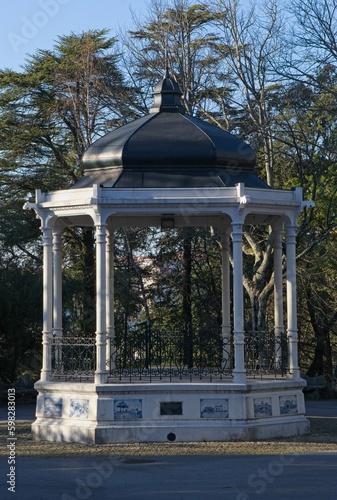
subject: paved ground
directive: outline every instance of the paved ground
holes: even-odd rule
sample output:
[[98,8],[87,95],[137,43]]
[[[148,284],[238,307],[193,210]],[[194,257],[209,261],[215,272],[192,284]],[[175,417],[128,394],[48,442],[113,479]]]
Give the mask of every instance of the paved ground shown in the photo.
[[[26,500],[170,500],[295,500],[335,500],[337,496],[337,448],[335,452],[329,452],[303,455],[281,456],[283,455],[228,456],[113,457],[99,458],[38,459],[25,457],[17,457],[16,466],[16,483],[15,494],[8,491],[5,476],[9,471],[8,459],[0,456],[0,499],[5,500],[9,499]],[[337,400],[308,401],[306,406],[308,416],[337,418]],[[19,420],[34,420],[35,405],[18,405],[17,416]],[[5,408],[0,407],[0,420],[5,420],[7,413]]]
[[306,406],[306,413],[309,417],[316,416],[329,417],[333,417],[337,418],[337,398],[332,400],[306,400],[305,404]]
[[[35,407],[36,405],[32,403],[33,404],[17,404],[15,409],[16,413],[16,420],[32,420],[32,422],[35,418]],[[1,404],[0,409],[0,421],[6,421],[7,417],[7,406]]]
[[[16,498],[22,500],[83,500],[87,499],[98,500],[114,499],[119,500],[202,500],[214,499],[219,500],[335,500],[337,488],[337,451],[332,453],[292,456],[205,456],[154,457],[138,458],[126,457],[117,458],[45,459],[19,458],[17,462],[16,495],[7,491],[2,480],[0,487],[0,497],[4,500]],[[2,472],[5,458],[0,461]]]

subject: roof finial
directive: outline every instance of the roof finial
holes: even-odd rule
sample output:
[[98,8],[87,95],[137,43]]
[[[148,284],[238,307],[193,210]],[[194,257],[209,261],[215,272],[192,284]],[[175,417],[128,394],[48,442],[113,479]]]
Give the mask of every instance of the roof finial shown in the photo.
[[182,92],[177,82],[174,77],[171,77],[167,63],[164,78],[155,86],[153,94],[154,99],[154,103],[152,108],[150,109],[150,113],[154,113],[163,111],[184,113],[185,111],[181,101]]
[[168,33],[166,33],[165,38],[164,58],[165,66],[165,78],[168,78],[169,76],[169,72],[168,55]]
[[170,76],[169,66],[168,33],[166,33],[164,43],[164,54],[165,74],[163,79],[155,86],[153,94],[154,100],[153,106],[150,110],[150,113],[155,113],[163,111],[184,113],[185,111],[181,101],[182,92],[175,78]]

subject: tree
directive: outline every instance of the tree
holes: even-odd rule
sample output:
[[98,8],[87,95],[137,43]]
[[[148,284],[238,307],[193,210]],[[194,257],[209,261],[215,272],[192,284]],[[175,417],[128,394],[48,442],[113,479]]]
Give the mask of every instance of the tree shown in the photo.
[[[336,115],[336,35],[337,7],[332,0],[274,1],[245,8],[236,0],[213,0],[197,3],[187,0],[151,0],[147,17],[140,21],[135,19],[135,27],[123,40],[122,50],[117,54],[117,39],[109,38],[106,29],[60,37],[52,51],[39,51],[29,59],[22,73],[0,70],[0,210],[1,284],[6,293],[1,295],[4,312],[0,318],[2,345],[9,349],[8,336],[13,326],[9,319],[18,309],[8,307],[7,295],[13,304],[26,299],[12,293],[20,279],[29,287],[40,280],[41,261],[38,224],[31,214],[22,212],[22,204],[33,196],[33,190],[67,188],[83,175],[82,154],[93,140],[115,127],[146,113],[152,102],[151,93],[167,66],[180,84],[186,111],[236,134],[249,141],[257,152],[257,173],[273,187],[289,189],[297,185],[303,186],[305,197],[315,200],[315,208],[305,208],[299,219],[298,238],[299,300],[299,325],[303,368],[311,374],[324,374],[331,378],[336,337],[334,248],[336,227]],[[184,361],[191,366],[196,343],[204,331],[217,331],[221,323],[219,275],[212,271],[220,257],[209,231],[199,228],[162,233],[137,228],[116,233],[116,284],[118,309],[116,315],[117,336],[125,340],[132,324],[146,325],[147,336],[157,331],[159,322],[169,329],[179,331],[178,317],[183,318],[185,333]],[[64,232],[66,329],[75,334],[91,335],[94,327],[94,244],[92,231],[84,228],[69,228]],[[246,329],[266,331],[269,327],[268,316],[273,288],[273,236],[269,228],[253,227],[244,229]],[[29,332],[36,328],[35,315],[32,309],[20,324],[26,323]],[[154,267],[140,264],[139,254],[151,251]],[[24,345],[16,354],[16,372],[27,349]],[[168,261],[170,270],[163,275],[157,273]],[[205,304],[212,304],[212,314],[205,313]],[[11,378],[12,366],[4,376]]]
[[286,92],[279,98],[280,118],[281,126],[276,147],[279,165],[283,167],[283,176],[288,178],[288,183],[299,179],[306,196],[315,202],[315,208],[304,210],[299,219],[298,238],[298,251],[299,299],[301,304],[299,320],[304,365],[310,375],[325,375],[328,380],[332,380],[333,366],[337,361],[333,358],[331,346],[334,342],[336,323],[336,318],[331,305],[335,303],[336,297],[335,290],[332,284],[336,280],[335,268],[331,261],[333,257],[332,249],[336,230],[336,171],[337,107],[336,94],[333,90],[335,86],[335,70],[330,64],[323,67],[315,77],[316,82],[323,82],[320,87],[312,84],[312,78],[289,85]]
[[[272,2],[257,11],[255,6],[246,11],[240,8],[239,2],[227,0],[209,2],[213,11],[219,38],[212,48],[219,54],[223,67],[220,71],[227,80],[227,85],[235,81],[235,86],[230,96],[234,110],[229,117],[228,130],[237,132],[257,150],[257,172],[271,187],[275,187],[275,163],[273,132],[275,116],[273,106],[273,97],[281,86],[276,82],[273,67],[280,51],[279,32],[281,26],[276,2]],[[266,323],[267,303],[273,291],[273,234],[267,229],[263,232],[260,227],[245,227],[244,232],[244,242],[245,262],[244,285],[247,295],[250,313],[247,317],[247,329],[254,331],[267,331]]]
[[22,74],[6,70],[0,73],[1,104],[2,184],[10,188],[20,186],[25,195],[34,191],[37,187],[41,189],[53,189],[64,188],[72,184],[83,175],[81,160],[83,153],[92,142],[106,131],[107,125],[114,126],[125,123],[125,117],[131,114],[127,106],[126,91],[121,74],[117,68],[117,55],[111,52],[116,40],[106,37],[107,32],[102,30],[61,37],[53,51],[40,51],[29,59]]
[[[257,146],[259,157],[259,170],[271,185],[274,186],[274,161],[272,131],[273,112],[269,105],[276,87],[272,78],[272,63],[279,49],[277,39],[279,27],[275,2],[267,10],[264,24],[256,28],[258,16],[252,12],[245,18],[239,14],[237,2],[220,1],[202,7],[185,2],[173,2],[174,9],[156,12],[157,19],[148,24],[147,28],[131,33],[143,42],[141,55],[142,65],[147,71],[141,75],[147,77],[149,67],[152,72],[159,62],[162,66],[165,59],[165,51],[162,44],[164,35],[170,64],[182,88],[186,108],[189,113],[195,113],[231,131],[237,130]],[[252,330],[266,330],[265,318],[267,301],[273,290],[272,259],[272,234],[261,240],[260,234],[246,232],[247,271],[244,283],[250,300],[251,317],[249,322]],[[189,64],[196,61],[201,62],[200,54],[203,54],[202,64]],[[205,31],[203,38],[199,34],[201,29]],[[187,242],[185,247],[188,262]],[[211,72],[214,77],[206,78]],[[189,74],[189,80],[183,75]],[[194,87],[188,83],[194,81]],[[171,21],[167,27],[167,19]],[[205,56],[205,50],[209,56]]]
[[41,253],[37,242],[38,228],[35,220],[31,218],[29,213],[22,213],[22,203],[15,199],[10,203],[2,204],[0,208],[0,379],[6,382],[11,382],[24,373],[35,376],[39,368],[40,360],[39,356],[41,343],[39,332],[41,328],[42,316],[41,311],[42,293]]
[[[150,6],[150,15],[142,22],[136,21],[137,30],[130,31],[130,40],[124,39],[130,60],[126,67],[133,67],[132,79],[138,82],[143,91],[146,103],[150,101],[146,98],[152,93],[153,87],[164,74],[164,70],[167,66],[177,80],[183,92],[182,100],[187,112],[194,115],[202,113],[202,105],[210,104],[208,97],[215,84],[217,69],[219,62],[219,56],[213,51],[212,46],[216,39],[215,34],[210,31],[211,23],[214,19],[214,14],[207,6],[200,3],[194,4],[188,0],[173,0],[170,5],[153,0]],[[147,103],[145,109],[149,108]]]
[[[41,50],[31,56],[21,73],[6,70],[0,71],[0,158],[0,187],[1,199],[0,214],[3,231],[1,242],[5,249],[3,265],[6,269],[14,258],[18,271],[28,266],[28,261],[35,264],[29,268],[33,278],[41,263],[39,246],[31,242],[37,241],[38,225],[32,213],[23,213],[22,205],[33,196],[35,189],[52,190],[70,187],[83,175],[82,155],[91,143],[110,128],[123,124],[134,115],[132,102],[137,100],[136,93],[125,85],[119,66],[118,54],[115,49],[116,39],[107,37],[107,30],[97,30],[79,34],[60,37],[53,50],[47,51]],[[89,228],[68,229],[64,234],[65,272],[65,296],[68,312],[67,321],[70,331],[86,335],[94,332],[94,244],[93,231]],[[10,321],[2,324],[5,337],[10,334]],[[69,318],[74,318],[75,324],[69,324]]]
[[176,339],[176,348],[181,354],[182,364],[190,368],[196,365],[200,366],[202,357],[209,366],[216,362],[216,355],[221,356],[222,348],[215,349],[211,346],[221,340],[221,313],[220,256],[218,244],[207,228],[198,227],[192,228],[170,230],[157,233],[151,245],[151,259],[157,272],[153,275],[156,286],[153,290],[151,306],[151,312],[161,330]]
[[299,309],[300,343],[300,359],[302,370],[310,376],[324,375],[328,383],[332,383],[335,378],[337,341],[336,284],[336,269],[335,260],[332,256],[331,247],[336,245],[333,237],[331,241],[325,242],[314,249],[309,259],[305,259],[299,266],[299,301],[301,305]]
[[[283,53],[282,64],[278,69],[279,74],[287,78],[297,82],[304,80],[310,81],[311,85],[316,85],[316,77],[322,64],[334,64],[337,58],[337,7],[334,0],[296,0],[285,3],[285,9],[289,21],[288,24],[289,28],[285,35],[284,44],[285,49]],[[326,86],[326,91],[330,91],[330,87]]]
[[[219,62],[219,56],[211,49],[216,40],[215,34],[210,31],[211,23],[214,19],[214,13],[204,4],[194,4],[186,0],[175,0],[168,5],[155,1],[151,3],[151,15],[145,20],[145,24],[137,23],[137,29],[130,32],[131,39],[128,43],[124,38],[132,64],[128,63],[127,67],[135,68],[132,77],[145,89],[144,93],[147,110],[147,89],[152,89],[154,84],[163,77],[164,68],[168,67],[177,80],[182,90],[182,99],[187,113],[200,116],[208,114],[211,118],[213,111],[210,95],[215,88],[216,72]],[[193,363],[193,339],[196,333],[195,322],[193,318],[193,304],[192,295],[193,291],[192,274],[193,263],[192,250],[194,232],[188,228],[175,231],[175,240],[170,242],[176,250],[176,254],[181,254],[181,282],[178,287],[178,295],[181,299],[180,306],[182,321],[180,326],[176,325],[176,330],[183,329],[184,345],[184,364],[191,367]],[[176,300],[174,310],[177,316]],[[178,255],[173,255],[175,261]],[[173,320],[171,315],[171,325]]]

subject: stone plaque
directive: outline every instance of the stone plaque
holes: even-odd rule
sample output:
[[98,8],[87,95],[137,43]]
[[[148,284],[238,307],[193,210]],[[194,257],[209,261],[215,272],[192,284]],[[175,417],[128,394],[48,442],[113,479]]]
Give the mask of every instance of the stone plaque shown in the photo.
[[168,415],[182,415],[183,413],[182,406],[182,402],[161,402],[160,405],[160,414],[161,416]]

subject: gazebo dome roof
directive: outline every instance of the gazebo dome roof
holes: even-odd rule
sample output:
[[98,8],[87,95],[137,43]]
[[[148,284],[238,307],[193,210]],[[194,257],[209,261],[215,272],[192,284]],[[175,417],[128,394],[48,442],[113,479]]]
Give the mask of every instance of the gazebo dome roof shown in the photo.
[[254,174],[255,153],[249,145],[234,135],[206,122],[185,113],[181,100],[182,93],[176,80],[166,71],[165,77],[156,86],[153,93],[154,103],[149,114],[109,133],[92,144],[83,155],[84,177],[77,182],[74,187],[87,187],[97,182],[105,187],[123,187],[127,188],[144,187],[217,187],[232,186],[243,181],[247,187],[267,188],[268,186]]

